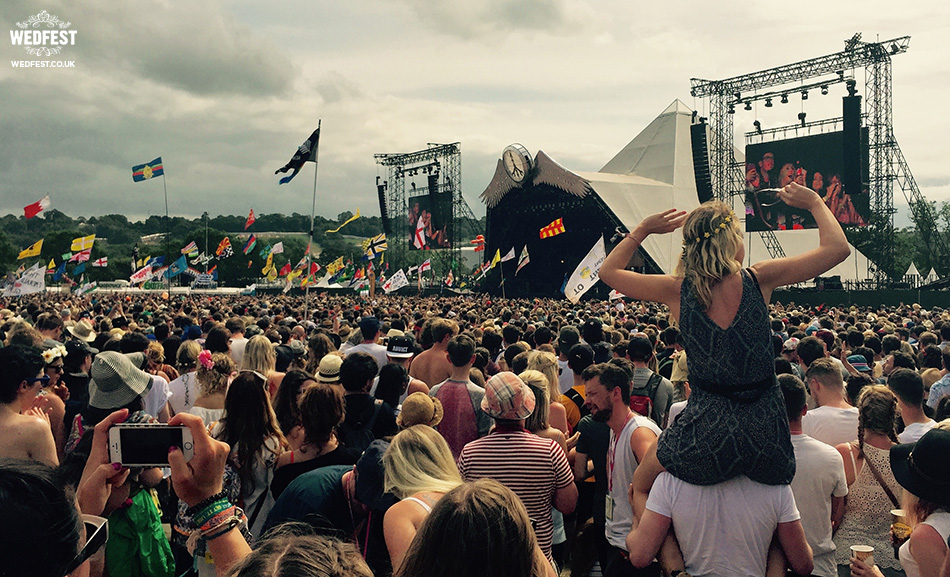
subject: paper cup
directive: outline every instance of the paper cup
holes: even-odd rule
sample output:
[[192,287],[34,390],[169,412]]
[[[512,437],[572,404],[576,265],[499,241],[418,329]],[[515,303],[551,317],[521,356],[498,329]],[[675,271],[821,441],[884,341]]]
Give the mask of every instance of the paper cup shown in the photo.
[[873,566],[875,563],[873,555],[874,548],[872,546],[862,545],[854,545],[850,547],[851,553],[851,557],[859,560],[866,565]]
[[905,520],[905,511],[902,509],[893,509],[889,512],[892,516],[892,524],[899,523],[905,523],[904,518]]

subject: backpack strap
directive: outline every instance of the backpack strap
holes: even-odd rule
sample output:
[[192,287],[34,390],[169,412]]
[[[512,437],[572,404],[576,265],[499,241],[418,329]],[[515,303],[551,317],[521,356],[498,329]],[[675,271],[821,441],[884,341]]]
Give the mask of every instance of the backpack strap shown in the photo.
[[372,430],[379,414],[380,413],[383,402],[381,399],[374,399],[374,409],[373,414],[371,418],[367,424],[367,429]]

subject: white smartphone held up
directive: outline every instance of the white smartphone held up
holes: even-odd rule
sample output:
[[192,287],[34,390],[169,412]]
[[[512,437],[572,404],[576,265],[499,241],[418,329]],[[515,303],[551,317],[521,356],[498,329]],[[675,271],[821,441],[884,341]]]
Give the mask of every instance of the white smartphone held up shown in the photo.
[[109,428],[109,438],[110,460],[128,467],[169,467],[168,455],[171,446],[176,446],[181,450],[186,461],[192,459],[194,446],[191,431],[186,427],[155,424],[131,424],[121,423]]

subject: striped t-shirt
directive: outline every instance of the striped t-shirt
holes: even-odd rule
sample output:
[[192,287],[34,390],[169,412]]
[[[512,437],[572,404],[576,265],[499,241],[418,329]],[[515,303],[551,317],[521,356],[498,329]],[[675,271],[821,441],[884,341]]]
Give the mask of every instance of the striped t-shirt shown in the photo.
[[497,429],[492,434],[466,444],[459,458],[458,467],[464,481],[472,481],[482,478],[492,478],[512,490],[522,501],[530,518],[535,521],[535,530],[540,547],[547,557],[551,557],[553,530],[551,510],[556,490],[566,487],[574,482],[570,467],[564,452],[555,441],[542,438],[524,430]]

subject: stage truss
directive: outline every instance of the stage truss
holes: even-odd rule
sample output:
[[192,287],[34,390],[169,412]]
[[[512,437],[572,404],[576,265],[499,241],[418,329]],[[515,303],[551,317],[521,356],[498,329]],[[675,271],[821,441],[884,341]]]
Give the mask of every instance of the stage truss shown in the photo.
[[[463,271],[461,256],[461,248],[477,235],[475,216],[462,196],[461,175],[461,150],[459,142],[448,144],[427,143],[427,149],[406,153],[382,153],[374,155],[377,165],[386,168],[386,180],[377,179],[381,214],[387,238],[388,248],[387,261],[407,266],[416,265],[430,257],[437,274],[444,277],[451,269],[457,279]],[[410,240],[414,232],[415,223],[410,223],[407,217],[409,209],[409,198],[427,193],[429,177],[434,177],[438,187],[437,194],[452,193],[452,231],[450,248],[421,251],[410,251]]]
[[[859,32],[845,42],[845,49],[841,52],[722,80],[691,79],[691,95],[706,99],[710,129],[709,153],[711,178],[714,197],[732,205],[733,196],[745,193],[744,165],[735,159],[733,116],[737,107],[757,101],[782,98],[816,89],[826,91],[829,85],[845,82],[852,94],[855,89],[854,70],[865,68],[863,125],[869,129],[870,173],[867,177],[871,214],[870,225],[864,230],[849,230],[849,238],[859,249],[866,246],[887,247],[874,251],[877,263],[869,264],[869,274],[878,285],[887,282],[887,277],[898,279],[902,272],[895,270],[893,249],[894,223],[893,185],[897,181],[911,209],[912,216],[931,253],[931,261],[943,276],[950,266],[950,243],[937,229],[935,212],[919,190],[894,136],[892,121],[892,90],[891,57],[908,51],[910,36],[879,42],[863,42]],[[763,240],[773,258],[785,255],[773,232],[761,232]],[[781,127],[771,131],[795,132],[831,122],[842,122],[841,118]]]

